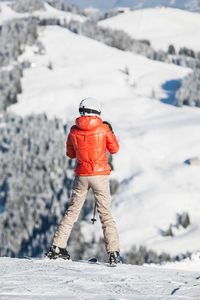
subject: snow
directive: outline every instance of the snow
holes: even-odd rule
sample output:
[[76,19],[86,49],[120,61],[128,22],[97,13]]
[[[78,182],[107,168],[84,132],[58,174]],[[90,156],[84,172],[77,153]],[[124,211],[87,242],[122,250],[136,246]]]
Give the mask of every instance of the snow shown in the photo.
[[[19,97],[19,103],[11,107],[10,111],[23,115],[46,112],[49,117],[58,116],[72,123],[77,114],[77,108],[81,99],[89,96],[98,97],[103,106],[103,119],[111,121],[119,139],[121,148],[119,153],[114,158],[115,171],[111,177],[118,179],[122,184],[113,202],[113,213],[117,221],[120,236],[122,252],[129,250],[132,244],[145,245],[158,251],[167,251],[173,254],[177,254],[181,251],[191,251],[198,250],[199,245],[197,237],[200,232],[200,228],[198,212],[199,202],[199,168],[184,165],[183,161],[189,157],[196,156],[200,153],[200,145],[198,141],[200,121],[200,110],[193,108],[179,108],[164,104],[156,100],[168,97],[167,92],[161,87],[166,81],[182,79],[190,70],[179,67],[149,60],[141,56],[117,50],[81,36],[76,35],[63,28],[54,26],[41,29],[40,38],[46,49],[46,54],[42,56],[35,55],[31,48],[27,48],[27,52],[20,59],[29,59],[35,63],[35,68],[26,70],[22,82],[23,92]],[[176,214],[186,210],[192,218],[192,224],[188,230],[183,230],[174,238],[160,236],[160,230],[166,229],[171,223],[175,222]],[[85,223],[83,231],[89,239],[94,232],[97,237],[102,234],[100,225],[91,226]],[[129,69],[130,79],[122,72],[127,65]],[[54,66],[52,71],[47,68],[49,61]],[[131,87],[129,82],[134,77],[135,87]],[[152,88],[156,94],[156,99],[151,99]]]
[[32,260],[5,258],[0,258],[0,267],[1,271],[0,278],[0,298],[5,300],[14,299],[26,300],[29,299],[87,299],[121,299],[148,300],[179,299],[183,300],[190,299],[198,300],[200,292],[200,279],[199,272],[195,271],[179,270],[167,269],[159,267],[149,266],[143,266],[119,265],[115,268],[111,268],[104,264],[96,265],[85,262],[49,261],[36,259]]
[[[23,116],[33,113],[40,113],[44,112],[51,118],[57,116],[72,125],[78,114],[78,107],[80,100],[89,96],[99,99],[103,107],[102,118],[111,122],[120,144],[120,152],[114,156],[114,164],[115,170],[110,177],[118,180],[120,184],[118,192],[113,198],[112,208],[119,232],[122,254],[129,250],[134,245],[144,245],[159,252],[164,251],[175,255],[181,252],[192,251],[197,251],[199,247],[200,224],[199,219],[199,195],[200,191],[199,180],[200,167],[184,165],[184,161],[188,158],[200,155],[199,131],[200,127],[200,109],[192,107],[178,108],[165,103],[172,102],[179,80],[192,71],[182,67],[149,60],[144,57],[112,48],[93,40],[75,34],[61,27],[52,26],[40,29],[40,38],[47,52],[42,56],[35,54],[34,49],[30,46],[20,60],[27,59],[34,63],[35,67],[24,71],[22,82],[23,93],[19,95],[17,104],[11,106],[8,110]],[[188,212],[191,219],[191,225],[186,229],[174,230],[174,237],[163,237],[161,231],[169,228],[170,224],[176,224],[176,213]],[[89,243],[93,236],[102,236],[100,222],[94,226],[90,225],[90,216],[88,221],[84,222],[83,231],[85,238]],[[52,62],[53,70],[48,69],[48,62]],[[126,67],[128,67],[130,75],[125,74]],[[156,96],[152,100],[152,89]]]
[[79,15],[64,11],[58,10],[54,8],[46,3],[44,3],[45,9],[45,11],[40,11],[34,12],[34,16],[37,16],[41,18],[57,18],[61,20],[62,21],[66,20],[66,22],[68,22],[72,19],[80,22],[84,22],[86,19],[86,17]]
[[82,8],[86,8],[87,9],[89,7],[98,8],[100,10],[107,10],[113,9],[114,5],[116,2],[116,0],[84,0],[68,0],[69,3],[74,4]]
[[11,7],[9,2],[1,2],[0,5],[1,10],[0,13],[0,24],[2,24],[7,21],[17,18],[25,18],[31,16],[39,17],[39,18],[43,19],[54,18],[58,18],[61,22],[61,23],[65,21],[68,22],[72,19],[81,22],[83,22],[87,19],[83,16],[55,9],[50,5],[46,3],[44,3],[45,10],[39,10],[32,13],[18,13],[14,11]]
[[120,14],[114,17],[99,22],[99,25],[115,29],[123,30],[131,36],[136,39],[146,39],[150,40],[151,44],[154,48],[158,50],[160,49],[167,50],[169,45],[173,44],[177,50],[182,47],[186,47],[200,52],[200,13],[195,13],[187,11],[176,9],[175,8],[157,7],[158,8],[144,9],[136,10],[128,13]]
[[[46,113],[49,118],[60,117],[71,126],[78,115],[78,107],[80,100],[89,96],[99,99],[103,107],[102,118],[111,122],[120,144],[120,150],[118,154],[113,156],[115,169],[110,177],[117,180],[120,184],[117,194],[113,196],[112,209],[119,231],[122,255],[134,245],[143,245],[158,252],[164,251],[173,255],[189,251],[193,252],[199,250],[200,223],[199,218],[199,195],[200,191],[199,180],[200,170],[198,166],[190,166],[183,163],[188,158],[200,156],[199,130],[200,126],[200,112],[199,108],[189,107],[178,108],[168,104],[173,102],[175,93],[181,79],[191,71],[190,69],[149,60],[142,56],[112,48],[91,39],[74,34],[66,29],[57,26],[39,27],[39,38],[46,48],[44,55],[38,55],[35,47],[27,47],[25,52],[18,61],[30,60],[32,68],[24,70],[22,81],[23,93],[18,96],[18,103],[10,107],[9,111],[23,116],[33,113]],[[192,23],[198,25],[199,14],[191,13],[174,9],[156,9],[142,10],[120,15],[115,18],[133,17],[139,22],[139,15],[149,16],[148,22],[142,22],[140,33],[145,24],[153,26],[157,16],[163,19],[156,32],[151,28],[155,34],[164,31],[165,24],[166,39],[170,36],[175,18],[178,29],[182,30],[183,24],[179,20],[184,19],[187,25],[183,27],[188,39],[182,37],[182,42],[188,42],[192,36]],[[173,227],[174,237],[163,237],[162,231],[168,229],[171,224],[176,224],[176,215],[188,211],[192,224],[186,229]],[[90,225],[90,215],[88,220],[83,223],[83,233],[88,243],[94,237],[103,236],[99,221],[94,226]],[[8,3],[1,3],[2,10],[0,14],[1,22],[14,17],[24,15],[16,13],[9,8]],[[46,4],[46,12],[39,11],[34,13],[43,16],[68,16],[72,18],[72,14],[58,11]],[[196,43],[199,43],[199,30],[194,30]],[[115,17],[107,21],[114,22]],[[52,64],[52,71],[47,67]],[[129,75],[125,74],[128,67]]]
[[[78,114],[78,105],[80,100],[88,96],[98,98],[103,107],[102,118],[111,122],[120,143],[120,152],[114,156],[114,169],[110,178],[119,180],[119,189],[112,199],[112,209],[119,231],[122,255],[134,245],[142,245],[159,253],[163,251],[175,255],[189,251],[194,252],[193,256],[180,262],[143,266],[120,265],[116,268],[109,268],[107,264],[89,264],[85,261],[77,262],[16,259],[0,257],[0,299],[98,299],[132,299],[136,300],[177,299],[199,299],[200,291],[200,263],[199,246],[200,226],[199,215],[200,205],[199,200],[200,188],[199,184],[200,168],[196,166],[190,166],[183,163],[189,157],[200,157],[199,131],[200,127],[200,109],[192,107],[179,108],[171,106],[179,81],[192,70],[176,66],[149,60],[144,57],[112,48],[85,37],[76,35],[61,27],[40,27],[39,38],[45,47],[45,55],[38,55],[35,47],[27,47],[25,52],[18,61],[29,59],[32,68],[24,70],[22,81],[23,93],[19,95],[18,103],[10,107],[9,111],[25,116],[32,113],[46,113],[49,118],[58,117],[72,125]],[[197,18],[198,14],[191,14],[189,22],[184,11],[182,16],[188,26],[184,26],[186,38],[180,37],[183,23],[179,23],[181,11],[173,10],[164,19],[166,8],[165,9],[144,10],[142,14],[152,12],[151,18],[147,19],[153,28],[157,12],[163,13],[163,28],[161,24],[155,33],[155,47],[166,47],[172,36],[170,27],[175,17],[180,30],[174,36],[174,42],[177,46],[191,42],[192,47],[199,49],[199,27],[192,31],[191,23],[198,25]],[[192,223],[187,229],[173,227],[174,237],[163,237],[161,232],[176,222],[176,213],[188,212]],[[90,225],[90,215],[88,220],[83,223],[83,233],[86,241],[103,236],[99,220],[96,225]],[[21,16],[10,9],[7,3],[1,3],[0,23],[12,18]],[[46,5],[47,12],[35,12],[41,16],[75,17],[68,13],[58,11]],[[162,29],[166,34],[165,39],[158,44]],[[138,35],[145,39],[142,34],[144,26],[140,25]],[[130,13],[141,14],[142,10]],[[52,63],[52,71],[47,67]],[[129,75],[125,74],[128,67]],[[0,213],[5,209],[1,206]]]
[[[143,105],[139,103],[138,109],[143,111],[145,116],[144,109],[148,110],[154,101],[148,102],[145,100],[151,97],[152,89],[154,89],[158,97],[165,97],[166,94],[161,87],[162,84],[170,80],[173,73],[173,78],[178,80],[190,72],[190,70],[175,66],[152,61],[144,57],[125,52],[112,48],[88,38],[74,34],[66,29],[57,27],[40,28],[40,38],[46,49],[46,55],[39,56],[34,53],[33,48],[27,47],[26,53],[20,58],[21,60],[28,59],[35,63],[36,67],[29,70],[25,70],[25,76],[22,82],[23,88],[23,92],[19,97],[19,101],[16,105],[12,106],[11,110],[23,115],[45,111],[51,117],[57,115],[65,119],[70,114],[66,114],[68,109],[73,109],[73,117],[77,116],[76,104],[77,106],[81,99],[90,95],[94,97],[99,95],[99,99],[105,107],[103,110],[105,118],[110,118],[110,112],[107,112],[106,105],[110,107],[112,101],[116,101],[114,107],[112,108],[113,116],[118,119],[116,123],[120,123],[125,116],[119,113],[122,108],[128,119],[132,124],[132,116],[126,107],[132,107],[134,102],[137,107],[137,98],[145,101]],[[130,74],[129,79],[124,73],[125,66],[128,66]],[[47,68],[50,61],[53,67],[53,72]],[[126,102],[126,106],[122,105],[123,100]],[[132,81],[136,88],[131,87]],[[162,105],[158,104],[158,111]],[[56,108],[54,105],[56,97]],[[118,87],[116,95],[116,86]]]
[[200,268],[200,254],[199,252],[192,254],[191,258],[187,258],[179,262],[178,261],[174,263],[167,263],[162,266],[163,267],[167,269],[185,270],[195,271],[199,272]]
[[87,14],[92,16],[99,15],[101,12],[98,8],[90,7],[86,8],[84,10]]

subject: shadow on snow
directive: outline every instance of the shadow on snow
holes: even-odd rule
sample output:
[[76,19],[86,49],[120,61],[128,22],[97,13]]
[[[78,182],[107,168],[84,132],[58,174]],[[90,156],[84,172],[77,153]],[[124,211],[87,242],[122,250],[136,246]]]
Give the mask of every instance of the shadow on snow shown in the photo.
[[167,81],[162,85],[162,89],[166,92],[167,96],[166,98],[161,98],[160,101],[166,104],[173,105],[175,105],[175,96],[177,91],[180,87],[181,85],[181,80],[179,79],[177,80],[173,80]]

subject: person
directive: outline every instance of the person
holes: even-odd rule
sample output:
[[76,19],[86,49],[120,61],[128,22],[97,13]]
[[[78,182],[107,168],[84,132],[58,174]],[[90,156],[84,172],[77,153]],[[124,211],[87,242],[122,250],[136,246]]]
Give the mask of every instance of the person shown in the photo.
[[111,169],[108,163],[107,150],[112,154],[117,153],[119,149],[119,145],[111,126],[108,122],[103,123],[102,119],[100,118],[101,110],[100,104],[94,98],[87,98],[82,100],[79,107],[80,117],[76,119],[76,125],[72,126],[67,139],[66,148],[67,148],[66,155],[72,159],[76,159],[77,161],[75,169],[75,177],[72,190],[71,203],[59,225],[55,233],[52,244],[47,255],[50,259],[62,258],[65,259],[70,259],[70,256],[66,248],[67,242],[71,232],[73,225],[77,220],[81,209],[83,205],[89,189],[92,188],[95,198],[96,205],[101,221],[103,231],[106,250],[107,251],[110,263],[117,263],[119,259],[119,238],[115,223],[111,213],[110,201],[110,195],[109,176]]

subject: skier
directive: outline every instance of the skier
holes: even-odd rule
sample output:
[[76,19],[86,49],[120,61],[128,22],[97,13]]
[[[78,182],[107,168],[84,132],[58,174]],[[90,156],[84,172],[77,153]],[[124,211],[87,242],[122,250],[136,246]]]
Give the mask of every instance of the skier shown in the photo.
[[77,159],[75,170],[75,180],[74,180],[70,205],[59,225],[55,233],[52,245],[47,255],[51,259],[61,258],[66,259],[70,259],[70,256],[66,248],[67,241],[70,235],[73,225],[77,220],[81,209],[83,205],[89,189],[92,188],[95,197],[95,201],[102,225],[106,249],[109,257],[110,264],[116,264],[119,259],[119,240],[117,230],[111,213],[110,204],[110,191],[108,174],[109,176],[111,169],[108,163],[107,150],[112,154],[118,152],[119,146],[116,138],[112,131],[112,128],[110,124],[106,122],[104,124],[100,117],[101,111],[101,106],[94,98],[87,98],[82,100],[79,106],[80,117],[76,119],[76,124],[71,129],[67,139],[67,150],[66,155],[72,159],[75,158]]

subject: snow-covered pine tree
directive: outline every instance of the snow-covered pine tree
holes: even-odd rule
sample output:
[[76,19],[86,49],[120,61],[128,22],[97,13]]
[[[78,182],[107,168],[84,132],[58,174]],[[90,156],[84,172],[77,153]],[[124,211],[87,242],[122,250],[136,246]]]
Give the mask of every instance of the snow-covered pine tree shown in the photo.
[[39,10],[45,10],[44,3],[42,0],[33,0],[35,1],[29,0],[15,0],[13,4],[12,5],[12,9],[19,13],[32,12]]
[[68,3],[63,0],[48,0],[47,3],[55,8],[59,10],[66,11],[76,14],[83,15],[83,16],[87,16],[87,13],[79,7],[75,5]]
[[[37,32],[37,24],[36,20],[31,18],[21,19],[12,20],[3,24],[0,31],[0,111],[5,110],[10,105],[17,102],[17,94],[21,93],[22,89],[21,88],[20,78],[21,78],[24,65],[20,65],[17,61],[18,56],[24,51],[26,44],[33,45],[37,40],[38,35]],[[5,70],[1,70],[1,67],[7,66],[10,65],[10,68]]]
[[200,69],[195,69],[195,70],[186,76],[182,81],[180,89],[177,91],[176,96],[176,100],[175,104],[178,106],[187,105],[200,107]]

